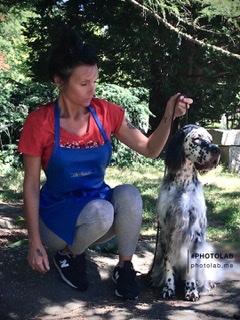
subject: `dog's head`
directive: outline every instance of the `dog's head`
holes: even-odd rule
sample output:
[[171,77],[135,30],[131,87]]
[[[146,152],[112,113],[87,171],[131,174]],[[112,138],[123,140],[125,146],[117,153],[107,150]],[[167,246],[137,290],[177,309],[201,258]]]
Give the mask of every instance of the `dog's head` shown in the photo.
[[168,170],[174,171],[178,171],[187,160],[191,161],[195,166],[198,171],[208,171],[215,167],[218,163],[220,158],[220,150],[218,146],[212,143],[212,138],[208,131],[202,127],[195,125],[190,124],[185,126],[177,131],[170,139],[166,149],[165,163]]

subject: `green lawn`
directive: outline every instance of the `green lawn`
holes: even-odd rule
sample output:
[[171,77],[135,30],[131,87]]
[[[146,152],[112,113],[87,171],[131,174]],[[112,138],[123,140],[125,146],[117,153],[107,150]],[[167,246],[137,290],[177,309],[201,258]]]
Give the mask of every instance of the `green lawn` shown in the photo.
[[[208,231],[207,235],[208,239],[215,242],[230,243],[239,247],[240,225],[240,175],[226,171],[220,165],[215,169],[199,176],[204,188],[205,198],[206,198],[208,222]],[[142,231],[142,235],[155,235],[157,226],[156,217],[156,204],[159,188],[164,171],[163,166],[159,164],[159,168],[156,166],[152,167],[148,166],[140,166],[134,169],[120,169],[113,167],[109,168],[107,172],[107,177],[106,181],[112,186],[123,183],[132,183],[139,188],[143,198],[144,204],[143,226]]]
[[[240,225],[240,175],[226,171],[220,165],[215,169],[199,177],[203,184],[208,211],[208,239],[215,242],[230,243],[239,247]],[[156,210],[156,204],[159,188],[164,171],[164,167],[161,161],[156,161],[154,166],[149,165],[145,166],[141,165],[125,169],[114,167],[107,168],[106,182],[113,186],[124,183],[131,183],[138,187],[142,195],[144,204],[144,209],[142,235],[147,236],[155,236],[157,227]],[[11,168],[1,166],[0,181],[0,201],[9,202],[13,202],[22,199],[22,182],[23,176],[22,172],[9,169]]]

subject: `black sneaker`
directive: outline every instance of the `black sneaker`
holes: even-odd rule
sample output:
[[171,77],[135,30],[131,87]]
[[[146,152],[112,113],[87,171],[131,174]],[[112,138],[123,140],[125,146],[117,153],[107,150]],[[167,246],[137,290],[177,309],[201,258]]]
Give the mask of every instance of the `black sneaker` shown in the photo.
[[126,299],[130,299],[133,300],[138,298],[139,290],[138,286],[136,282],[136,272],[133,267],[132,263],[129,261],[125,261],[123,267],[117,266],[114,268],[112,276],[112,280],[116,283],[117,287],[116,291],[115,289],[115,294],[119,297]]
[[56,267],[59,272],[61,277],[66,283],[74,288],[79,290],[82,291],[86,291],[88,287],[88,281],[86,271],[86,264],[85,253],[80,254],[75,256],[64,254],[58,251],[55,256],[53,261]]

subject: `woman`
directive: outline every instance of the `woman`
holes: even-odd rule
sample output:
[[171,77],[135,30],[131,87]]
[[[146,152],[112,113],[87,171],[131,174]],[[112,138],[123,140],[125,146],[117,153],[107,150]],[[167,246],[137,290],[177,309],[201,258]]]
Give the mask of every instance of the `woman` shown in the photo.
[[[136,274],[131,261],[136,248],[141,226],[142,214],[142,201],[139,191],[132,185],[122,185],[111,189],[104,181],[105,170],[110,161],[112,149],[110,137],[112,134],[123,143],[144,156],[153,158],[158,156],[165,144],[169,134],[174,106],[176,101],[175,117],[182,116],[193,100],[175,94],[167,104],[164,116],[155,132],[148,138],[132,125],[125,116],[123,108],[109,102],[94,97],[96,83],[98,76],[97,57],[92,47],[83,43],[75,32],[69,31],[63,35],[52,51],[49,60],[49,72],[50,78],[60,90],[56,101],[43,106],[28,115],[22,131],[18,149],[24,156],[24,204],[28,229],[29,245],[28,263],[33,269],[42,273],[49,271],[49,260],[44,246],[56,251],[54,263],[63,280],[71,286],[84,292],[88,286],[86,268],[85,251],[91,244],[104,242],[115,236],[118,242],[119,262],[113,271],[112,278],[116,285],[116,295],[126,299],[137,299],[139,291],[136,281]],[[40,174],[42,168],[46,175],[46,182],[40,190]]]

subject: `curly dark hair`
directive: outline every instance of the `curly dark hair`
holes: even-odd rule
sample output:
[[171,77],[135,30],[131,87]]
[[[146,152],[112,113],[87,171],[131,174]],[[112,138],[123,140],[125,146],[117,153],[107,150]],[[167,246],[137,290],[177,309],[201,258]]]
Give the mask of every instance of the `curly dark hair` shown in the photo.
[[52,48],[48,61],[48,71],[50,79],[54,82],[54,76],[59,76],[64,82],[68,80],[74,68],[81,65],[94,65],[98,64],[98,59],[97,54],[95,48],[91,45],[87,44],[83,42],[80,36],[75,30],[69,29],[63,29],[59,34],[59,36]]

